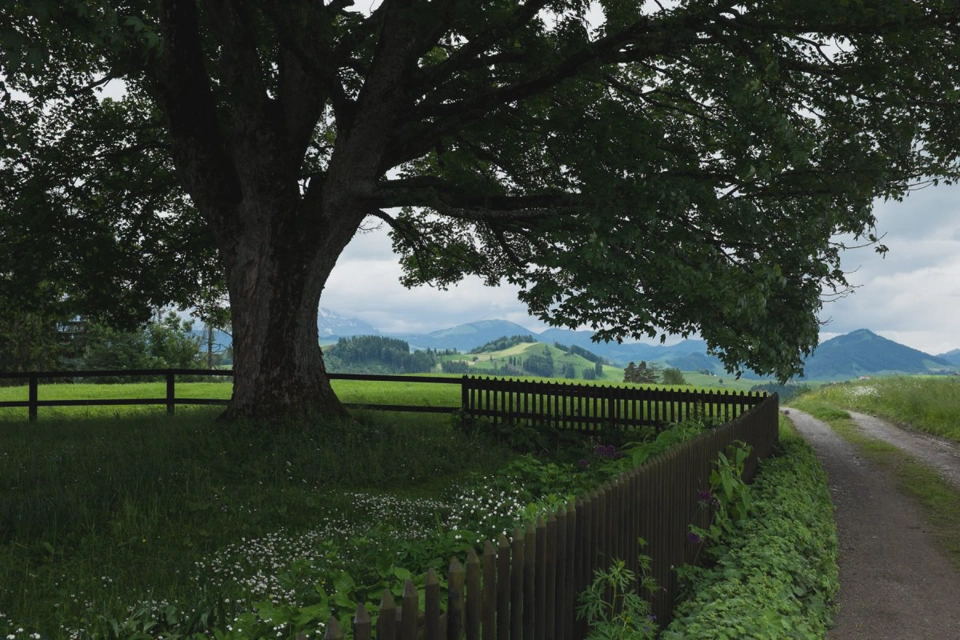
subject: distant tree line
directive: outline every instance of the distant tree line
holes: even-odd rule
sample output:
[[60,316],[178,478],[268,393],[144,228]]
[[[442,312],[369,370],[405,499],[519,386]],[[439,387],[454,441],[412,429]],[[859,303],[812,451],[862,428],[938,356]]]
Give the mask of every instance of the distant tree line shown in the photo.
[[469,354],[475,354],[493,352],[504,350],[519,344],[530,343],[534,343],[539,342],[530,335],[525,335],[503,336],[471,350]]
[[624,382],[628,382],[642,384],[653,384],[659,382],[669,385],[683,385],[687,384],[682,372],[678,368],[674,367],[667,368],[662,371],[654,364],[641,361],[638,365],[631,361],[624,371]]
[[394,374],[431,372],[436,366],[440,356],[456,352],[446,351],[440,352],[431,349],[411,351],[409,344],[403,340],[378,336],[354,336],[347,338],[340,338],[337,343],[324,349],[324,357],[329,371],[341,373],[377,373]]
[[777,393],[781,404],[790,400],[795,397],[811,391],[811,386],[804,384],[790,384],[786,385],[775,382],[770,382],[763,384],[758,384],[751,387],[750,391],[771,393]]
[[658,382],[659,370],[655,365],[642,361],[638,365],[631,361],[624,371],[624,382],[643,384],[652,384]]
[[[0,372],[21,372],[47,370],[81,371],[88,370],[183,368],[204,368],[207,363],[201,348],[201,338],[191,333],[192,322],[179,318],[174,312],[159,316],[139,328],[126,331],[110,328],[93,320],[54,318],[7,309],[0,311]],[[23,381],[11,381],[12,385]]]
[[554,346],[562,351],[575,355],[578,355],[593,363],[604,363],[606,359],[584,348],[574,345],[567,346],[555,341]]
[[441,371],[445,373],[454,374],[459,374],[464,375],[470,373],[471,369],[468,363],[463,361],[441,361]]

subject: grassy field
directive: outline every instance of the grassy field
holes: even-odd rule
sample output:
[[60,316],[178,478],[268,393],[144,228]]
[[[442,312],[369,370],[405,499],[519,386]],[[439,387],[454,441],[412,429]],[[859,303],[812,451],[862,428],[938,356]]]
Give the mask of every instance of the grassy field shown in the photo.
[[[308,430],[217,424],[220,407],[180,407],[172,418],[159,407],[41,408],[38,423],[28,423],[25,409],[0,409],[0,636],[26,640],[32,632],[47,638],[78,638],[77,629],[103,628],[140,614],[144,621],[173,605],[181,607],[169,615],[184,616],[183,602],[205,615],[215,615],[204,603],[229,601],[236,609],[264,599],[310,601],[310,594],[293,593],[305,570],[317,578],[373,565],[392,573],[402,561],[417,568],[448,563],[450,544],[466,544],[446,537],[442,553],[416,542],[447,532],[455,509],[478,497],[476,477],[494,477],[516,454],[488,441],[472,438],[451,427],[450,416],[357,412],[351,422],[316,425]],[[335,388],[345,402],[458,406],[459,385],[335,381]],[[41,385],[40,399],[164,397],[164,383],[110,384]],[[177,383],[177,394],[187,397],[229,397],[230,383]],[[520,508],[515,486],[496,490],[501,505]],[[26,387],[0,388],[1,400],[26,399]],[[484,499],[482,509],[501,509]]]
[[[460,385],[411,382],[374,382],[347,380],[333,380],[332,385],[342,402],[357,404],[389,404],[418,406],[459,407],[461,399]],[[166,391],[164,382],[140,382],[125,384],[40,384],[38,391],[39,400],[70,399],[92,399],[165,398]],[[622,382],[622,369],[620,375],[592,381],[551,378],[521,377],[514,379],[611,386],[638,386],[668,389],[746,391],[753,385],[753,381],[724,379],[724,385],[717,385],[718,378],[696,373],[685,374],[688,384],[684,386],[652,385],[633,385]],[[165,415],[166,408],[162,405],[145,406],[99,407],[40,407],[37,416],[42,420],[59,420],[79,418],[158,416]],[[232,382],[177,382],[176,391],[177,398],[198,398],[229,399],[232,387]],[[0,401],[27,401],[29,388],[24,386],[0,387]],[[26,408],[0,408],[0,421],[18,421],[26,418]],[[178,415],[210,415],[219,409],[184,405],[177,408]],[[459,374],[441,377],[460,378]]]
[[939,436],[960,443],[960,377],[899,376],[823,386],[807,397],[808,401],[850,409],[882,417],[907,426],[912,429]]
[[[140,611],[154,615],[172,603],[232,602],[234,607],[262,600],[288,600],[297,568],[291,562],[309,563],[309,570],[334,575],[356,561],[375,565],[382,543],[427,537],[446,525],[461,482],[471,474],[492,474],[513,457],[508,450],[466,438],[450,427],[448,416],[363,416],[349,423],[317,425],[310,429],[265,429],[215,423],[216,408],[202,408],[188,415],[71,420],[44,419],[35,424],[7,420],[0,429],[0,633],[19,639],[36,632],[51,638],[78,638],[77,631],[122,620]],[[428,558],[416,558],[417,565],[426,566]],[[125,390],[117,385],[109,395]],[[391,550],[395,561],[403,555]]]
[[856,427],[846,410],[850,409],[875,414],[897,422],[904,426],[960,441],[960,379],[935,377],[912,377],[873,380],[847,384],[825,386],[792,401],[791,405],[829,423],[838,434],[856,446],[863,456],[888,470],[896,480],[900,490],[916,499],[921,506],[928,528],[956,566],[960,569],[960,491],[945,481],[940,474],[914,457],[891,444],[863,435]]

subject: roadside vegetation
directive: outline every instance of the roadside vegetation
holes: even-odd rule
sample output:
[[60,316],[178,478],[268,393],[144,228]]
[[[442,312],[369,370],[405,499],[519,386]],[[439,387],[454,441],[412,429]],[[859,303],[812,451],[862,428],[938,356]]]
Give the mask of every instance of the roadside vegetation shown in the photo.
[[[908,453],[889,443],[864,435],[856,426],[846,409],[874,414],[895,422],[906,428],[912,428],[960,442],[960,380],[953,378],[916,377],[873,380],[856,383],[826,386],[792,401],[792,405],[826,422],[842,437],[857,447],[862,455],[891,473],[901,491],[915,498],[921,506],[928,529],[956,566],[960,569],[960,490],[948,483],[938,472]],[[927,401],[933,406],[925,409],[920,405]],[[907,421],[914,418],[917,423]]]
[[[831,623],[834,599],[839,589],[836,528],[826,477],[810,446],[792,431],[781,416],[781,452],[761,464],[754,482],[748,486],[727,481],[734,489],[725,497],[721,486],[714,487],[714,496],[703,496],[717,505],[719,521],[709,531],[693,530],[690,537],[693,542],[705,541],[702,566],[681,569],[689,592],[675,610],[674,619],[660,637],[666,640],[687,640],[729,638],[823,638]],[[741,518],[745,509],[750,517]]]
[[934,435],[960,443],[960,376],[898,376],[894,377],[825,385],[803,399],[805,405],[819,404],[851,409],[884,418],[911,429]]

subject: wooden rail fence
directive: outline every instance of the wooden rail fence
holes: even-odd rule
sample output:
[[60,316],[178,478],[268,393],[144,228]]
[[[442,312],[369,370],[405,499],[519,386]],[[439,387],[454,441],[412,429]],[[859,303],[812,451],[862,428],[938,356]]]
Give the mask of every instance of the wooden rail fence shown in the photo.
[[[595,430],[605,426],[621,427],[658,426],[697,417],[729,421],[761,402],[765,394],[760,393],[678,390],[557,383],[464,376],[460,377],[347,374],[332,373],[329,377],[335,380],[350,380],[461,385],[461,406],[439,406],[368,404],[346,404],[349,408],[388,411],[434,413],[453,413],[460,410],[466,415],[491,419],[497,422],[525,422],[583,431]],[[56,371],[17,373],[0,373],[0,380],[28,380],[28,399],[21,401],[0,401],[0,407],[26,407],[31,421],[36,421],[39,407],[165,405],[168,414],[174,414],[177,405],[227,405],[227,399],[176,397],[176,381],[178,377],[232,377],[233,370],[179,369],[153,369],[147,370]],[[165,397],[125,399],[39,399],[39,381],[107,377],[151,377],[165,379]]]
[[[28,380],[28,401],[1,401],[0,407],[27,407],[30,421],[36,421],[39,407],[165,405],[168,414],[174,414],[177,405],[226,405],[229,400],[212,398],[185,398],[176,396],[176,380],[179,376],[202,377],[233,377],[233,370],[177,369],[152,369],[146,370],[55,371],[18,373],[0,373],[0,380]],[[166,391],[164,398],[108,399],[66,399],[38,400],[40,380],[55,380],[85,378],[102,378],[106,377],[151,377],[165,379]],[[347,374],[329,374],[330,379],[399,382],[416,382],[442,384],[461,384],[461,379],[436,376],[406,376]],[[460,407],[447,407],[408,405],[354,404],[346,403],[350,408],[423,413],[452,413],[458,411]]]
[[[708,513],[698,507],[698,491],[709,487],[709,474],[718,454],[735,441],[747,442],[752,448],[744,473],[745,480],[753,479],[759,459],[767,458],[778,441],[778,399],[775,393],[730,423],[707,432],[560,509],[513,532],[512,537],[486,542],[481,556],[471,549],[464,563],[454,557],[447,573],[446,612],[442,613],[439,580],[432,570],[426,574],[424,609],[420,610],[417,590],[408,579],[399,605],[389,591],[385,589],[373,623],[370,610],[359,604],[349,625],[356,640],[461,640],[583,640],[589,629],[576,616],[577,596],[591,583],[594,572],[620,558],[636,574],[639,552],[651,556],[651,571],[659,588],[651,600],[657,622],[665,626],[670,620],[679,582],[675,568],[693,560],[698,550],[686,537],[690,524],[707,525]],[[325,639],[343,639],[344,631],[334,617],[327,624]],[[648,543],[642,550],[637,543],[640,537]]]

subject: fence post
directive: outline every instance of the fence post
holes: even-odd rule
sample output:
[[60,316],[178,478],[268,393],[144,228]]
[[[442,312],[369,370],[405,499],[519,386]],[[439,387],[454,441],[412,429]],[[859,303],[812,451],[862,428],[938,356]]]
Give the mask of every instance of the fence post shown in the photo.
[[28,410],[30,422],[37,422],[38,406],[38,376],[32,373],[29,377],[29,405]]
[[175,411],[175,375],[170,369],[166,373],[166,399],[167,415],[174,415]]

